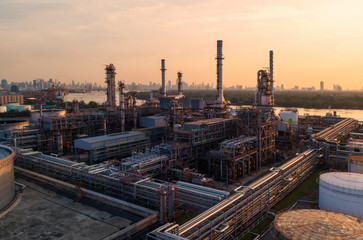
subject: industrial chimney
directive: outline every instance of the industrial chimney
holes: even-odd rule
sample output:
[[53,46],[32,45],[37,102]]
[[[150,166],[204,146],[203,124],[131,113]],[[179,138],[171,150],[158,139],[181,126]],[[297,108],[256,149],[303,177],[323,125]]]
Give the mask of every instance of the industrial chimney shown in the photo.
[[107,92],[107,101],[106,103],[108,107],[115,108],[116,106],[116,89],[115,76],[116,74],[114,65],[111,63],[110,65],[106,65],[106,69],[105,67],[106,73]]
[[165,67],[165,59],[161,59],[161,66],[162,80],[161,95],[162,98],[166,98],[166,92],[165,77],[165,72],[167,69]]
[[119,95],[120,109],[121,127],[121,132],[124,132],[125,130],[125,86],[124,82],[120,81],[118,82],[119,86]]
[[217,64],[217,91],[218,93],[217,98],[217,102],[220,104],[225,104],[226,102],[224,98],[223,92],[222,79],[222,60],[224,59],[222,53],[222,48],[223,42],[222,40],[218,40],[217,43],[217,58],[216,56]]
[[269,53],[270,69],[269,67],[270,78],[271,100],[271,106],[274,106],[274,89],[273,85],[274,81],[273,76],[273,52],[271,49]]
[[177,74],[178,78],[178,95],[180,96],[184,95],[182,93],[182,76],[183,76],[182,72],[178,72]]

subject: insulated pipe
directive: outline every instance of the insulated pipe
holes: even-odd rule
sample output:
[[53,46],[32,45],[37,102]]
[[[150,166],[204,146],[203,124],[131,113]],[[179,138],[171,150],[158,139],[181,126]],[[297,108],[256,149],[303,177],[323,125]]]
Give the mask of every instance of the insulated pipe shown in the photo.
[[218,91],[217,102],[219,103],[226,104],[223,93],[222,78],[222,60],[224,59],[222,53],[223,40],[218,40],[217,43],[217,58],[216,56],[217,64],[217,93]]
[[165,67],[165,59],[161,59],[161,66],[162,80],[161,95],[164,98],[166,98],[166,92],[165,77],[165,72],[167,69]]

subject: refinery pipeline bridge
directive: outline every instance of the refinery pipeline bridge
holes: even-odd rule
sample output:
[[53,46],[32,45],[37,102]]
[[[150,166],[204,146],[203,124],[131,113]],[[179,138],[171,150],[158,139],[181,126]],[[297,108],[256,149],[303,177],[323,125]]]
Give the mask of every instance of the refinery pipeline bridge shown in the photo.
[[124,201],[125,208],[129,208],[128,203],[137,204],[155,210],[154,216],[158,215],[160,222],[164,223],[173,216],[175,204],[183,204],[197,206],[205,211],[182,225],[167,223],[147,234],[147,239],[160,240],[183,239],[230,239],[235,238],[246,232],[251,227],[270,213],[270,209],[301,183],[315,170],[321,159],[337,158],[349,152],[345,150],[337,150],[337,139],[356,129],[359,125],[357,120],[347,118],[318,133],[311,136],[311,148],[295,157],[279,167],[271,168],[269,173],[248,186],[238,186],[232,193],[187,183],[172,184],[155,179],[118,171],[101,164],[91,166],[27,150],[17,149],[18,154],[16,164],[19,167],[32,170],[37,169],[40,173],[59,180],[71,183],[82,183],[82,188],[93,190]]
[[180,226],[174,223],[168,223],[147,234],[147,239],[163,240],[202,239],[233,239],[241,235],[258,220],[260,220],[269,213],[270,208],[281,200],[308,177],[315,169],[321,159],[329,158],[337,142],[338,137],[345,135],[358,127],[358,121],[350,118],[347,118],[316,134],[312,135],[313,148],[304,152],[277,168],[270,168],[271,172],[258,180],[247,186],[241,186],[235,189],[233,194],[228,198]]

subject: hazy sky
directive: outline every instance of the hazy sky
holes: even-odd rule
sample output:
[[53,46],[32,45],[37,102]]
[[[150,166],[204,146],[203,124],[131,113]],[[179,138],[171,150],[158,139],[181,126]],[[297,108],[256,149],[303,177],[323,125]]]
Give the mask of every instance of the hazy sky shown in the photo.
[[182,70],[185,82],[198,82],[213,83],[216,87],[216,40],[223,40],[223,52],[225,59],[223,67],[223,85],[239,85],[256,86],[256,71],[268,65],[268,51],[274,50],[276,84],[290,88],[296,85],[303,87],[319,86],[320,81],[324,80],[326,88],[332,88],[332,84],[339,84],[345,89],[361,89],[363,85],[363,0],[357,0],[249,0],[124,0],[0,0],[0,79],[5,78],[9,81],[29,81],[35,78],[56,78],[61,81],[69,83],[73,80],[103,83],[105,77],[104,64],[114,63],[117,72],[116,79],[139,83],[160,82],[160,59],[165,57],[167,69],[166,78],[174,83],[178,72]]

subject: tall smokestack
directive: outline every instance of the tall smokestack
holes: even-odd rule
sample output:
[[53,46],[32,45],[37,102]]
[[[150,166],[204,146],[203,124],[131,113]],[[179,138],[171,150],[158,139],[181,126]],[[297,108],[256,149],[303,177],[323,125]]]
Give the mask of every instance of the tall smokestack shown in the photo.
[[217,64],[217,93],[218,91],[217,102],[223,104],[226,104],[223,93],[222,80],[222,60],[224,59],[222,53],[222,48],[223,42],[222,40],[218,40],[217,43],[217,58],[216,56]]
[[271,96],[271,104],[273,107],[274,103],[274,89],[273,85],[274,81],[273,76],[273,52],[274,51],[270,50],[269,55],[269,60],[270,66],[269,70],[270,76],[270,80]]
[[181,96],[182,94],[182,74],[183,76],[182,72],[178,72],[177,74],[178,78],[178,95]]
[[107,92],[107,103],[106,101],[107,106],[114,108],[116,107],[116,89],[115,76],[116,74],[114,65],[111,63],[110,65],[106,65],[106,69],[105,67],[106,73]]
[[120,108],[121,128],[121,132],[124,132],[125,130],[125,86],[124,82],[119,81],[118,83],[119,85],[119,94]]
[[161,59],[161,64],[162,80],[161,95],[164,98],[166,98],[166,92],[165,77],[165,72],[167,69],[165,67],[165,59]]

